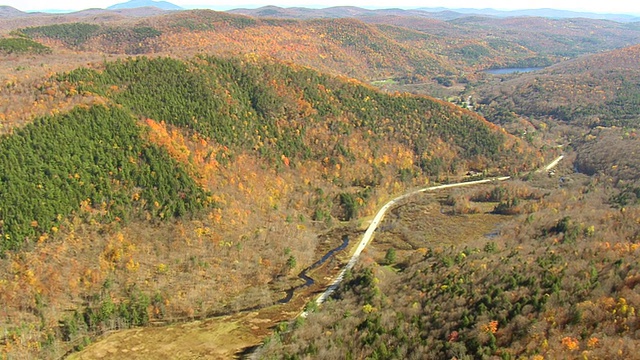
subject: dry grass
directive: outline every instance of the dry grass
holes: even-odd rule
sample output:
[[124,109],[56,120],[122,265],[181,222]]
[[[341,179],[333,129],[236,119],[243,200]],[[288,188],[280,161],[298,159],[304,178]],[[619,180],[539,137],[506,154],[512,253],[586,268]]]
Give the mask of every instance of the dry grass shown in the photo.
[[381,226],[372,246],[383,251],[391,247],[404,251],[407,255],[417,249],[432,247],[440,247],[463,244],[481,238],[495,231],[501,223],[510,218],[509,216],[491,214],[495,203],[471,203],[478,212],[474,214],[452,214],[453,207],[445,204],[446,192],[419,195],[390,212]]
[[162,327],[138,328],[114,333],[88,347],[85,351],[72,355],[68,359],[159,359],[163,358],[180,359],[206,358],[211,359],[227,359],[232,358],[238,348],[249,346],[254,344],[260,340],[259,333],[255,333],[253,328],[260,328],[259,319],[254,319],[255,313],[229,317],[224,317],[203,321],[199,321]]
[[[348,249],[341,252],[321,266],[315,269],[309,275],[316,279],[316,283],[309,287],[303,288],[296,292],[292,300],[288,304],[271,306],[255,311],[247,311],[228,316],[216,317],[204,320],[163,326],[139,328],[109,333],[80,352],[71,355],[68,359],[194,359],[198,358],[217,359],[227,359],[239,356],[245,349],[261,344],[264,338],[270,335],[277,324],[283,321],[288,321],[296,317],[308,302],[326,287],[336,274],[340,264],[344,264],[352,250]],[[317,253],[323,254],[339,244],[343,235],[348,235],[353,239],[359,236],[359,231],[352,228],[337,228],[324,235]],[[298,277],[291,277],[283,283],[273,287],[273,298],[280,298],[285,294],[278,289],[285,289],[300,283]],[[357,240],[351,242],[357,245]]]

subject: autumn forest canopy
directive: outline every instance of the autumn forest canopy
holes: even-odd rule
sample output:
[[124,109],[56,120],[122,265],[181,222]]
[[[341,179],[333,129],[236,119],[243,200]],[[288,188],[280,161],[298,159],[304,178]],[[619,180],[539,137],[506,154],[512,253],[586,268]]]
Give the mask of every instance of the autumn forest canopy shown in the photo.
[[77,92],[96,94],[114,103],[110,106],[96,105],[87,109],[77,108],[69,113],[43,118],[5,137],[3,143],[3,249],[18,249],[23,242],[33,241],[78,209],[81,202],[88,201],[93,208],[108,208],[106,220],[131,218],[131,198],[145,202],[146,210],[161,218],[190,214],[207,203],[204,194],[178,164],[174,164],[164,149],[148,143],[142,126],[135,119],[150,119],[183,129],[185,133],[223,146],[230,154],[252,152],[272,166],[298,166],[306,161],[320,162],[343,154],[347,163],[357,161],[351,149],[338,143],[332,148],[329,143],[318,145],[314,132],[329,132],[340,138],[355,132],[363,134],[363,145],[373,156],[380,151],[380,142],[393,141],[407,150],[406,167],[397,169],[410,178],[432,175],[464,163],[453,163],[433,155],[437,149],[432,145],[439,142],[455,155],[496,166],[516,147],[507,148],[505,137],[475,115],[458,110],[434,99],[405,95],[390,96],[356,83],[349,83],[306,69],[297,69],[275,63],[254,63],[238,60],[199,57],[189,62],[167,58],[153,59],[141,58],[109,63],[101,71],[80,69],[56,76],[57,86]]
[[[221,331],[232,337],[217,356],[225,358],[262,343],[256,354],[262,358],[558,358],[630,356],[637,343],[638,271],[640,192],[637,131],[640,102],[640,29],[637,24],[585,19],[505,18],[464,17],[446,20],[380,11],[365,15],[353,9],[352,17],[314,18],[299,9],[246,15],[200,10],[143,15],[126,11],[9,18],[0,27],[0,304],[0,358],[58,358],[72,354],[94,358],[103,335],[136,327],[147,334],[115,342],[113,356],[125,356],[131,348],[147,349],[146,357],[174,357],[176,353],[154,344],[153,329],[198,320],[238,330]],[[371,218],[387,200],[419,187],[491,177],[512,176],[509,181],[414,196],[391,208],[367,249],[328,303],[317,309],[311,301],[343,266]],[[493,76],[482,71],[490,68],[536,66],[539,71]],[[187,345],[196,355],[209,354],[215,340]],[[559,155],[565,156],[555,170],[541,169]],[[172,347],[200,337],[181,333]],[[311,313],[307,319],[292,317],[305,308]],[[326,263],[308,268],[329,252]]]

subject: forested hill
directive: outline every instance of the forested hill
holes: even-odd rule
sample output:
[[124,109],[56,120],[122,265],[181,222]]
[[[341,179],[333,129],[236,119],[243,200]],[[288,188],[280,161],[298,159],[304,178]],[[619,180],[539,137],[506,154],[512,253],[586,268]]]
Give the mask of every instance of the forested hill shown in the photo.
[[202,53],[224,55],[235,55],[253,53],[312,67],[323,72],[353,77],[365,80],[407,77],[411,73],[414,81],[429,81],[443,74],[454,78],[458,73],[454,66],[445,59],[426,49],[417,49],[392,39],[382,30],[354,19],[299,21],[254,19],[244,16],[205,10],[179,12],[160,16],[148,17],[135,22],[89,23],[82,21],[20,28],[20,32],[47,45],[68,50],[90,52],[133,55],[142,54],[157,54],[183,58]]
[[640,119],[640,70],[637,65],[640,58],[640,46],[637,45],[604,53],[587,56],[562,63],[539,72],[523,75],[482,90],[482,112],[489,118],[497,122],[503,122],[513,120],[508,114],[513,113],[541,119],[549,117],[566,122],[591,126],[604,125],[637,126]]
[[466,64],[477,65],[484,67],[512,67],[537,64],[543,66],[580,55],[618,48],[638,43],[638,23],[626,23],[581,17],[559,19],[552,16],[523,16],[502,18],[478,15],[453,16],[446,21],[433,16],[435,14],[417,10],[384,9],[376,10],[369,10],[352,7],[338,7],[319,9],[265,7],[251,10],[241,9],[229,11],[235,14],[243,14],[259,19],[278,18],[287,19],[334,18],[354,18],[369,24],[376,24],[384,30],[384,25],[392,25],[405,30],[415,30],[429,37],[430,44],[417,41],[419,37],[406,34],[403,42],[412,42],[420,48],[428,46],[439,55],[445,55],[448,60],[463,59]]
[[252,17],[208,10],[193,10],[133,19],[101,17],[99,22],[85,17],[62,17],[58,24],[51,24],[51,18],[39,25],[25,26],[23,22],[9,27],[58,51],[135,55],[140,54],[157,54],[183,58],[203,53],[227,56],[252,53],[312,67],[323,72],[357,78],[364,81],[391,80],[402,84],[439,83],[441,88],[466,83],[476,70],[496,67],[545,66],[578,56],[636,44],[640,41],[640,32],[635,25],[587,19],[555,20],[536,18],[494,19],[474,17],[449,21],[435,20],[412,16],[365,16],[357,18],[317,19],[300,20]]
[[[128,211],[122,210],[110,184],[117,183],[116,189],[140,188],[147,203],[175,201],[182,185],[154,183],[148,178],[167,171],[149,165],[174,167],[165,161],[154,159],[136,129],[131,116],[166,123],[236,152],[253,151],[273,166],[298,166],[308,160],[341,162],[335,156],[343,156],[346,163],[357,163],[356,149],[350,149],[345,136],[355,132],[362,135],[368,153],[378,157],[381,142],[392,141],[407,150],[406,164],[398,169],[406,179],[452,173],[472,167],[478,171],[511,163],[510,155],[521,150],[490,124],[473,113],[430,98],[405,95],[387,95],[353,81],[348,82],[306,69],[250,59],[223,60],[211,57],[199,57],[189,61],[141,58],[108,63],[102,71],[79,69],[59,76],[49,86],[38,90],[43,93],[60,92],[102,97],[125,108],[112,110],[93,107],[88,111],[76,110],[68,114],[40,120],[3,139],[3,196],[1,216],[5,238],[2,249],[15,249],[26,240],[47,232],[87,199],[95,207],[111,198],[109,217],[127,218]],[[163,216],[188,212],[182,203],[153,211]],[[172,193],[160,193],[161,199],[156,199],[151,187],[171,189]],[[27,195],[33,186],[43,198]],[[186,183],[188,193],[193,193],[193,184]],[[375,178],[359,182],[375,185]],[[168,176],[180,179],[185,173]],[[515,162],[514,169],[525,164]],[[105,149],[130,151],[121,153]]]
[[95,218],[101,221],[131,221],[134,212],[144,212],[158,219],[192,214],[206,205],[205,194],[187,174],[165,151],[143,139],[141,131],[130,114],[117,109],[95,106],[89,109],[78,108],[67,114],[41,119],[0,140],[0,167],[2,175],[0,179],[0,232],[2,236],[0,252],[19,249],[26,245],[29,249],[36,242],[55,232],[66,217],[79,211],[82,205],[101,210]]
[[[23,37],[50,48],[54,56],[64,57],[68,63],[85,64],[77,55],[90,56],[105,54],[112,56],[138,55],[167,56],[185,59],[203,53],[220,56],[239,55],[251,53],[311,67],[322,72],[351,77],[393,88],[409,84],[411,91],[425,93],[444,98],[459,91],[467,83],[476,79],[478,70],[500,67],[547,66],[567,59],[636,44],[640,41],[640,29],[635,25],[588,19],[554,20],[535,18],[492,19],[475,17],[445,21],[405,15],[375,15],[350,18],[296,20],[261,17],[257,18],[208,10],[192,10],[132,18],[106,12],[70,14],[58,17],[30,17],[28,21],[0,23],[0,28],[11,32],[7,38]],[[57,61],[50,55],[43,62]]]
[[[248,297],[234,297],[254,286],[265,290],[280,276],[312,262],[317,244],[317,231],[337,220],[348,220],[371,213],[382,198],[436,178],[442,180],[469,171],[513,172],[536,165],[541,160],[533,150],[470,111],[428,97],[383,93],[356,81],[324,75],[310,69],[249,56],[227,59],[203,56],[185,60],[139,57],[57,74],[30,91],[35,99],[67,97],[84,104],[66,112],[51,108],[51,114],[0,138],[0,229],[2,236],[0,266],[0,301],[6,305],[0,313],[5,331],[1,351],[40,358],[57,357],[104,331],[146,324],[153,320],[189,318],[256,304]],[[270,296],[255,300],[269,304]]]
[[168,58],[154,59],[141,58],[107,64],[103,72],[80,69],[59,77],[62,87],[75,87],[78,92],[96,93],[124,106],[137,116],[150,118],[193,131],[224,146],[239,150],[254,150],[267,159],[278,160],[283,154],[295,164],[308,159],[321,160],[332,153],[330,143],[318,144],[316,139],[309,139],[311,129],[324,128],[340,136],[354,131],[367,133],[367,142],[372,146],[378,141],[392,140],[412,151],[412,163],[428,168],[433,160],[434,144],[440,142],[454,158],[475,159],[483,164],[498,165],[509,148],[504,135],[476,114],[431,98],[407,95],[388,95],[354,81],[346,81],[304,68],[251,58],[226,60],[203,56],[187,62]]

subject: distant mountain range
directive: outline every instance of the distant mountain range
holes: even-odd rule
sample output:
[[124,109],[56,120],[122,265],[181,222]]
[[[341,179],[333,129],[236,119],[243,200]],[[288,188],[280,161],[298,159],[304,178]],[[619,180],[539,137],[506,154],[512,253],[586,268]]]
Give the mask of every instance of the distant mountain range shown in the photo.
[[[168,11],[166,4],[173,5],[166,2],[136,1],[136,3],[152,3],[154,4],[129,7],[123,7],[130,3],[118,4],[123,6],[121,7],[107,9],[93,8],[72,12],[51,10],[40,12],[24,12],[9,6],[4,6],[0,5],[0,19],[3,19],[0,23],[0,30],[5,29],[28,26],[42,25],[42,19],[54,19],[63,16],[69,16],[69,19],[75,19],[76,22],[83,18],[92,17],[94,22],[99,18],[103,20],[109,18],[114,19],[114,16],[131,17],[147,17],[161,14]],[[53,20],[45,20],[46,24]],[[171,8],[173,11],[178,9]]]
[[363,17],[385,15],[406,16],[429,17],[427,12],[420,10],[388,9],[383,9],[373,10],[350,6],[341,6],[317,9],[298,7],[284,8],[276,6],[266,6],[254,9],[235,9],[226,11],[230,13],[239,14],[256,17],[266,17],[285,18],[300,19],[323,18],[359,18]]
[[109,10],[130,9],[144,7],[155,7],[164,10],[184,10],[181,7],[166,1],[141,0],[131,0],[127,2],[120,3],[107,7],[108,11]]
[[72,12],[53,10],[48,10],[40,12],[24,12],[10,6],[0,5],[0,19],[13,19],[27,17],[67,14],[72,14],[76,16],[87,16],[113,12],[117,13],[124,16],[141,17],[156,15],[164,11],[170,11],[185,10],[181,7],[166,1],[140,0],[132,0],[127,2],[115,4],[104,9],[94,8],[86,9],[79,11]]
[[547,8],[504,11],[487,8],[483,9],[465,8],[457,9],[453,9],[438,7],[440,8],[419,8],[419,10],[430,12],[443,12],[447,11],[465,15],[479,15],[497,17],[541,17],[557,19],[572,18],[578,18],[601,19],[623,22],[633,22],[640,21],[640,17],[626,14],[607,14],[584,12],[579,12]]
[[[640,22],[640,17],[626,14],[605,14],[549,9],[537,9],[504,11],[492,9],[480,9],[464,8],[460,9],[434,8],[403,9],[395,8],[374,10],[350,6],[340,6],[317,9],[298,7],[285,8],[276,6],[264,6],[264,7],[248,9],[240,8],[227,11],[228,13],[241,14],[254,17],[264,17],[298,19],[325,18],[358,18],[380,16],[401,16],[418,17],[442,20],[446,21],[473,16],[493,17],[498,18],[521,17],[539,17],[557,19],[577,18],[600,19],[626,23],[631,22]],[[181,7],[167,1],[141,0],[131,0],[126,2],[115,4],[106,8],[106,10],[123,10],[145,8],[154,8],[167,11],[186,10]],[[15,18],[38,14],[38,16],[55,11],[35,12],[24,12],[9,6],[0,6],[0,18]]]
[[315,9],[297,7],[285,8],[274,6],[267,6],[253,9],[234,9],[227,12],[257,17],[267,17],[300,19],[319,18],[338,18],[353,17],[360,18],[370,16],[405,16],[422,17],[441,20],[450,20],[472,16],[496,17],[500,18],[515,17],[541,17],[557,19],[574,18],[605,19],[620,22],[635,22],[640,21],[640,17],[622,14],[604,14],[548,9],[541,9],[506,11],[490,9],[458,9],[436,8],[402,9],[397,8],[372,10],[356,7],[344,6]]

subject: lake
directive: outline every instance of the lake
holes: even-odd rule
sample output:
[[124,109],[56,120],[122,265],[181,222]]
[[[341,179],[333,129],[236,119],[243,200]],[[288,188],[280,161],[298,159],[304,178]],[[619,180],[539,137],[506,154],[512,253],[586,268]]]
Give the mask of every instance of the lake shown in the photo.
[[525,68],[499,68],[486,70],[482,71],[493,75],[500,75],[516,73],[525,73],[535,71],[542,69],[544,68],[542,67],[529,67]]

